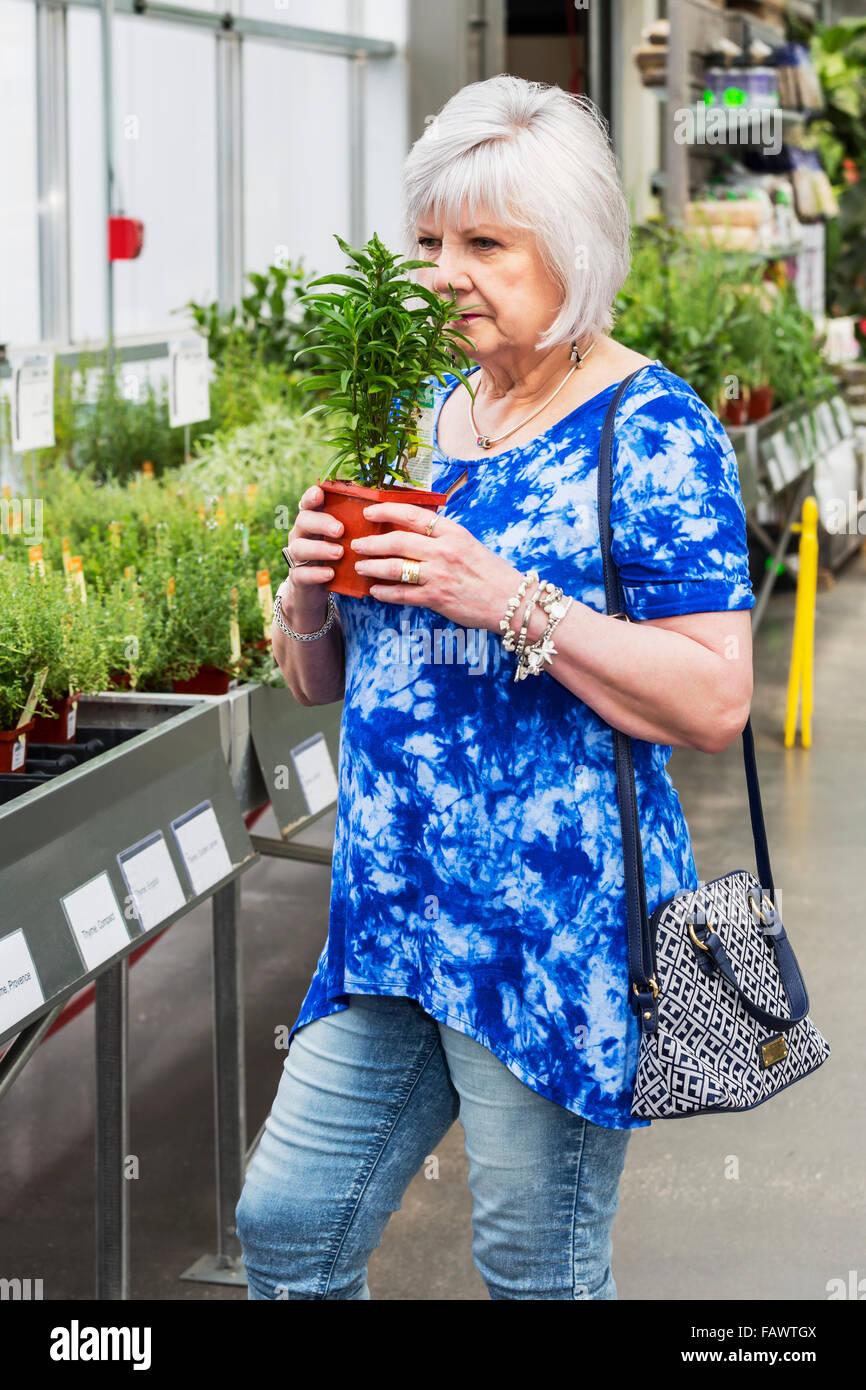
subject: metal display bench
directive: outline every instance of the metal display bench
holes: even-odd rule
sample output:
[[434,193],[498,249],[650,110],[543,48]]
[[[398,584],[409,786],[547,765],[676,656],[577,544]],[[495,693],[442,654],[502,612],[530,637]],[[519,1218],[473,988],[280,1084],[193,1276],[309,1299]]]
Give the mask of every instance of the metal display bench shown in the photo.
[[[854,421],[842,396],[829,394],[817,403],[814,412],[815,442],[807,433],[808,413],[793,405],[775,411],[759,422],[741,427],[726,426],[737,457],[740,483],[747,527],[769,553],[768,568],[760,586],[753,615],[753,633],[758,630],[781,566],[796,578],[796,557],[786,557],[794,525],[799,522],[803,500],[812,490],[818,494],[819,510],[824,493],[833,493],[837,485],[829,477],[834,457],[847,448],[855,462],[845,488],[860,491],[861,467],[856,460],[860,447]],[[862,538],[859,534],[836,535],[820,527],[822,558],[831,569],[840,566],[859,548]],[[758,518],[762,509],[772,509],[777,513],[778,537],[773,539]]]
[[[251,842],[243,817],[272,801],[282,834],[295,834],[334,806],[335,798],[310,810],[309,789],[290,765],[299,750],[319,750],[325,763],[338,764],[340,705],[301,707],[287,690],[243,685],[219,697],[121,693],[83,698],[79,705],[79,725],[86,737],[110,729],[136,730],[132,738],[0,807],[0,949],[15,936],[17,950],[26,947],[43,998],[15,1017],[0,1013],[0,1044],[9,1044],[0,1061],[0,1099],[7,1092],[73,995],[94,984],[96,1064],[96,1299],[126,1299],[129,1292],[129,1210],[124,1164],[128,1148],[129,1101],[127,1085],[129,957],[147,940],[153,939],[192,909],[211,900],[213,916],[213,1013],[217,1221],[216,1252],[202,1256],[181,1278],[240,1285],[245,1282],[233,1217],[248,1159],[246,1136],[240,876],[266,852],[328,864],[330,852],[258,836]],[[127,855],[158,840],[182,891],[183,902],[146,929],[126,875]],[[225,871],[197,893],[177,826],[203,809],[215,818],[227,858]],[[118,911],[95,922],[86,932],[114,931],[113,947],[88,965],[85,935],[70,910],[71,895],[95,882],[115,900]],[[328,793],[328,778],[317,789],[319,803]]]

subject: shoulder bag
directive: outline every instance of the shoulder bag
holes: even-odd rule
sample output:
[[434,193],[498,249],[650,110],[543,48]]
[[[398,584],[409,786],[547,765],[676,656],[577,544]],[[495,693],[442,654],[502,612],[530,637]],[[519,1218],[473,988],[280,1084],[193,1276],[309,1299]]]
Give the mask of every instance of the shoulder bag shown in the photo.
[[[803,978],[776,907],[750,721],[742,734],[749,807],[758,876],[741,869],[675,894],[648,915],[631,737],[612,729],[625,871],[630,1003],[640,1022],[640,1040],[631,1114],[652,1119],[752,1109],[821,1066],[831,1049],[808,1016],[809,1003]],[[598,507],[607,613],[624,617],[622,585],[611,555],[610,514],[613,434],[617,405],[637,371],[621,382],[604,420],[599,456]]]

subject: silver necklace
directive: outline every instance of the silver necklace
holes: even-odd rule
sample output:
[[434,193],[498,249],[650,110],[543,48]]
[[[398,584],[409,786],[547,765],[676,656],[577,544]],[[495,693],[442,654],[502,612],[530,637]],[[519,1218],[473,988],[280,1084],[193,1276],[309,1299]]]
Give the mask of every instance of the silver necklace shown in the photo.
[[577,352],[576,343],[572,343],[571,355],[575,362],[560,384],[552,394],[538,409],[500,436],[492,438],[480,432],[476,423],[474,415],[474,401],[470,396],[470,418],[476,437],[476,445],[487,450],[519,430],[544,410],[560,392],[572,374],[579,368],[598,340],[596,339],[581,357]]

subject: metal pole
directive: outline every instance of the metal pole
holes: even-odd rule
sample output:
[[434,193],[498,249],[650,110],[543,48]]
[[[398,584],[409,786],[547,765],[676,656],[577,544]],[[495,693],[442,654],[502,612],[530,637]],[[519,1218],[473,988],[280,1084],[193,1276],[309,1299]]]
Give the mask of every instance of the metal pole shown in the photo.
[[[365,115],[366,51],[360,47],[351,55],[349,70],[349,186],[350,242],[359,247],[364,244],[366,227],[365,192]],[[360,0],[349,0],[346,17],[350,32],[360,33],[363,28],[363,6]]]
[[771,566],[764,578],[752,614],[752,635],[756,635],[764,616],[777,576],[777,566],[786,550],[791,533],[791,526],[798,518],[802,501],[813,485],[812,472],[810,468],[801,478],[796,488],[792,503],[781,528],[778,542],[772,557]]
[[682,222],[688,194],[688,146],[676,140],[677,124],[674,118],[676,112],[687,105],[689,56],[686,29],[689,11],[683,0],[668,0],[668,13],[670,24],[667,83],[667,100],[664,106],[665,189],[664,194],[666,220],[673,224]]
[[43,341],[68,342],[70,337],[69,201],[68,194],[67,132],[66,9],[60,6],[45,4],[40,1],[36,4],[37,169],[38,195],[40,332]]
[[588,60],[587,69],[589,96],[593,103],[600,107],[602,99],[601,84],[601,17],[599,6],[594,3],[589,5],[587,33],[588,45]]
[[239,932],[240,882],[236,879],[213,894],[214,1087],[215,1105],[217,1239],[216,1255],[203,1255],[179,1277],[199,1282],[245,1285],[246,1275],[241,1260],[241,1248],[236,1231],[234,1214],[244,1181],[246,1161],[246,1100],[244,1046],[244,1019],[241,940]]
[[129,1212],[128,1189],[124,1168],[128,1145],[128,1098],[127,1075],[128,1043],[128,956],[97,977],[95,983],[96,1119],[95,1143],[96,1159],[96,1300],[127,1300],[129,1295]]
[[105,198],[105,218],[103,230],[103,252],[106,268],[106,309],[107,367],[109,372],[113,371],[115,357],[114,344],[114,303],[113,264],[109,258],[107,245],[108,219],[113,215],[114,207],[113,123],[112,50],[113,0],[101,0],[100,10],[103,102],[103,123],[105,178],[104,188]]
[[242,1189],[246,1143],[246,1126],[242,957],[239,923],[241,886],[238,878],[215,893],[213,900],[214,1025],[214,1058],[218,1240],[218,1254],[228,1263],[241,1254],[235,1228],[234,1211]]
[[226,310],[240,303],[244,284],[243,217],[243,118],[241,41],[237,33],[225,31],[217,34],[216,43],[217,201],[217,249],[218,299],[221,310]]

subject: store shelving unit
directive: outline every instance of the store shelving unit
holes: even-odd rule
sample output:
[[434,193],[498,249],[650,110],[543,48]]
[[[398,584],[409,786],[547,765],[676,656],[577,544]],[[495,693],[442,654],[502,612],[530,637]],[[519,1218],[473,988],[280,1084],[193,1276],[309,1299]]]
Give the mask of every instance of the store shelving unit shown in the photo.
[[[205,1282],[244,1284],[233,1215],[249,1157],[246,1132],[240,876],[266,853],[329,865],[330,851],[291,840],[335,805],[342,703],[303,708],[286,689],[240,685],[219,697],[123,692],[83,698],[79,703],[80,740],[103,739],[106,751],[0,805],[0,965],[0,1046],[0,1100],[69,1003],[88,986],[94,987],[96,1092],[96,1298],[126,1299],[129,1286],[128,1193],[123,1164],[128,1154],[129,1104],[127,1080],[128,984],[130,957],[196,907],[211,901],[213,914],[213,1004],[217,1214],[216,1251],[204,1255],[180,1277]],[[162,887],[175,881],[180,889],[172,906],[149,922],[129,884],[129,853],[153,847],[155,841],[162,857],[152,870]],[[250,837],[244,818],[271,801],[283,838]],[[220,872],[197,887],[193,855],[211,853],[215,838],[225,845]],[[204,809],[209,829],[192,846],[180,832],[184,822]],[[98,906],[76,911],[75,894],[98,889]]]

